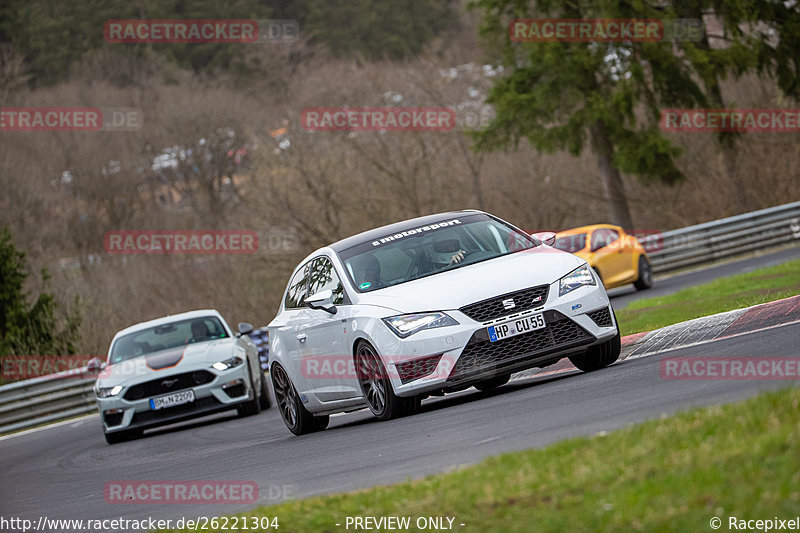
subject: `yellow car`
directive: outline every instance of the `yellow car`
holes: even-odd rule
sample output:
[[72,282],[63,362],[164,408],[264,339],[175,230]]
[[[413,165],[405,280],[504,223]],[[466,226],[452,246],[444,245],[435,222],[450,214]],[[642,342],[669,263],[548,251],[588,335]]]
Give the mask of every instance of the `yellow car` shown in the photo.
[[558,232],[553,246],[585,259],[600,277],[606,289],[610,289],[632,283],[637,290],[649,289],[653,284],[653,276],[651,266],[644,249],[635,236],[626,233],[621,227],[607,224],[597,224]]

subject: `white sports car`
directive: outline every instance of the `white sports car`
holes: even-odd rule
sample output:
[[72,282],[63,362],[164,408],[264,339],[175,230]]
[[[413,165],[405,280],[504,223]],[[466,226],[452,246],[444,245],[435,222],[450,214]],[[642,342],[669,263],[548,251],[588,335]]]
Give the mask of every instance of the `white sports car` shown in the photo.
[[290,278],[279,313],[270,324],[270,370],[279,410],[288,428],[297,435],[327,428],[328,415],[368,407],[377,418],[386,420],[414,412],[424,397],[461,390],[471,386],[485,391],[505,384],[513,372],[550,365],[567,356],[580,370],[591,371],[614,363],[620,354],[620,338],[615,316],[603,286],[585,260],[551,247],[556,234],[541,234],[543,242],[508,223],[481,211],[459,211],[418,218],[372,230],[316,250],[300,263]]
[[134,325],[117,333],[111,343],[106,364],[99,374],[94,390],[106,440],[111,444],[142,435],[144,429],[168,424],[189,418],[235,408],[241,416],[253,415],[270,406],[267,380],[261,371],[257,348],[247,335],[254,328],[246,323],[239,324],[239,333],[234,334],[216,310],[200,310],[170,316]]

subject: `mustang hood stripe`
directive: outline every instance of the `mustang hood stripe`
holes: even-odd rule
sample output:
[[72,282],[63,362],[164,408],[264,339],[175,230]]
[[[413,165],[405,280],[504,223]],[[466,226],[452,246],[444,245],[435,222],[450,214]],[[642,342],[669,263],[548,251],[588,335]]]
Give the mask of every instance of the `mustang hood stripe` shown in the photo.
[[158,370],[175,366],[182,360],[187,346],[182,346],[145,355],[147,366],[154,370]]

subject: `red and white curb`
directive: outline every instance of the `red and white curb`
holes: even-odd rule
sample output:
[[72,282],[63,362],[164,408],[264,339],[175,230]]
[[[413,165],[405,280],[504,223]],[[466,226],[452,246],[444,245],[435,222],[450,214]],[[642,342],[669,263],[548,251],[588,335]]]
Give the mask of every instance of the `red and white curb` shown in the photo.
[[[686,321],[650,331],[638,333],[621,338],[622,350],[619,360],[643,358],[671,350],[704,344],[718,340],[725,339],[793,324],[800,323],[800,295],[775,301]],[[539,370],[521,372],[512,376],[514,380],[554,375],[577,370],[566,358],[553,365]]]
[[624,337],[622,341],[623,347],[620,359],[634,359],[654,355],[670,350],[705,344],[710,342],[797,323],[800,323],[800,295],[775,301],[686,321],[648,332]]

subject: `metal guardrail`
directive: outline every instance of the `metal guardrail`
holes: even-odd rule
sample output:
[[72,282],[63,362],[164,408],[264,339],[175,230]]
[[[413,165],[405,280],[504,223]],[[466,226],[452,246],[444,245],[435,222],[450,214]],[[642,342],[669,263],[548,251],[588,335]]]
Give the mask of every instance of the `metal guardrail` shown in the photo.
[[[727,257],[789,243],[793,241],[800,243],[800,201],[658,234],[652,234],[639,239],[645,247],[654,251],[648,253],[655,273],[663,273],[709,263]],[[96,408],[92,389],[96,375],[82,368],[0,386],[0,434],[7,433],[94,412]],[[258,345],[263,339],[254,339]]]
[[64,420],[96,411],[93,387],[97,373],[88,371],[84,368],[72,370],[16,382],[0,386],[0,434],[8,433],[48,423]]
[[770,208],[644,237],[640,240],[646,249],[655,249],[648,253],[654,273],[663,273],[706,264],[725,258],[794,242],[800,243],[800,201]]

